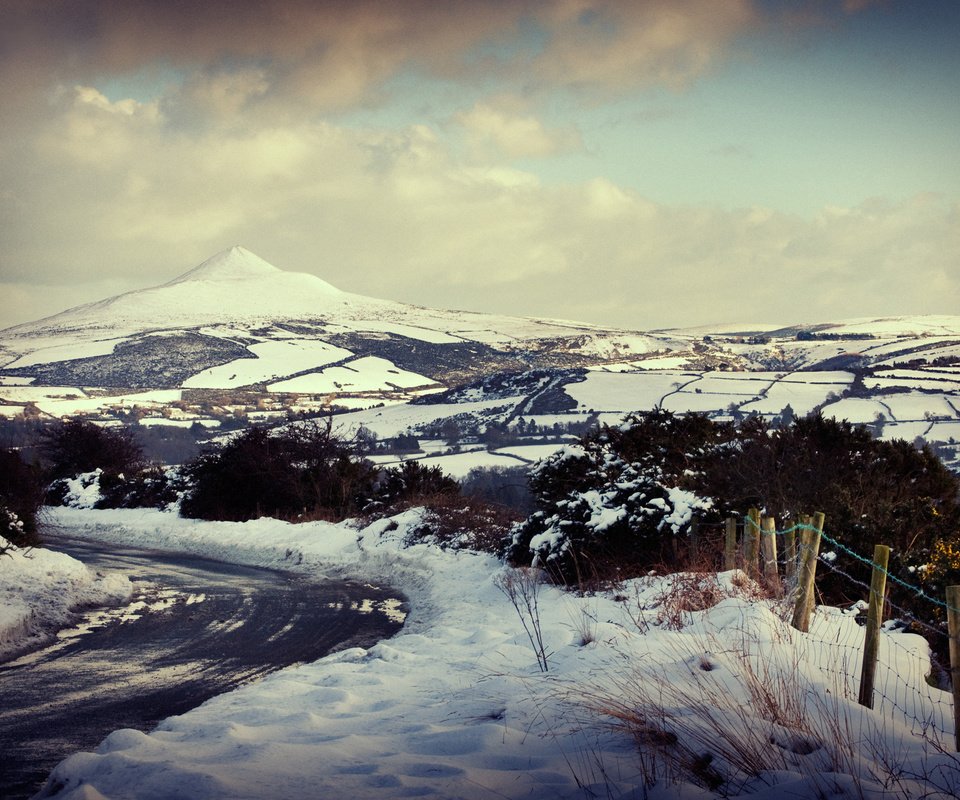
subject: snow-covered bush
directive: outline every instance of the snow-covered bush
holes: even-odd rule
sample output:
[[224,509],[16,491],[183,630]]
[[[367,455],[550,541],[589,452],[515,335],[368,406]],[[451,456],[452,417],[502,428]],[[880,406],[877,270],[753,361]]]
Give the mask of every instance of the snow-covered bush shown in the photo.
[[[583,579],[585,575],[609,574],[609,564],[623,570],[649,563],[676,560],[676,541],[688,534],[693,516],[708,513],[714,506],[713,500],[687,488],[688,479],[710,448],[702,441],[688,453],[681,447],[682,458],[670,457],[665,442],[675,448],[683,437],[679,427],[687,425],[687,421],[669,414],[658,413],[629,419],[619,428],[606,427],[584,437],[579,446],[567,446],[538,463],[532,471],[530,483],[539,509],[514,529],[507,556],[513,563],[531,563],[546,568],[562,580]],[[663,437],[664,447],[654,444]]]
[[99,508],[151,508],[164,509],[176,504],[185,488],[185,483],[177,469],[151,466],[130,476],[102,474],[99,480],[100,498],[94,507]]
[[128,474],[112,474],[99,468],[70,478],[64,478],[53,481],[47,489],[46,500],[49,505],[91,509],[126,508],[150,508],[165,509],[176,504],[185,488],[185,482],[176,468],[166,468],[154,465]]
[[46,500],[47,505],[94,509],[101,499],[100,482],[102,470],[98,468],[69,478],[61,478],[54,481],[47,487]]

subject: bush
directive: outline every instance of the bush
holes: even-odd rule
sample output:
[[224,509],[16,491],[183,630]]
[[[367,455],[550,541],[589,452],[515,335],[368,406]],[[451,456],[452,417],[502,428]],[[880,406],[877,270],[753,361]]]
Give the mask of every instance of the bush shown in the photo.
[[18,451],[4,448],[0,453],[0,536],[18,547],[31,547],[39,544],[36,515],[43,501],[43,488],[38,469],[24,461]]
[[420,496],[408,504],[424,507],[420,522],[410,529],[407,543],[427,542],[443,548],[464,549],[501,555],[504,539],[519,520],[518,515],[505,508],[456,494],[446,493],[431,497]]
[[[679,416],[656,411],[631,417],[618,427],[606,426],[544,460],[532,471],[530,483],[538,510],[515,530],[507,554],[514,563],[539,563],[550,566],[566,581],[579,576],[585,563],[606,563],[636,572],[662,561],[676,567],[676,542],[688,532],[690,512],[716,518],[742,514],[752,505],[783,522],[801,513],[825,512],[829,537],[869,558],[876,543],[892,546],[891,573],[915,585],[914,568],[927,563],[937,540],[954,541],[960,522],[957,481],[927,447],[918,449],[903,441],[878,441],[865,428],[815,415],[797,419],[784,428],[772,429],[759,418],[746,419],[739,426],[714,422],[698,414]],[[839,573],[824,572],[817,585],[830,602],[846,602],[848,585],[859,598],[860,590]],[[858,580],[868,580],[866,565],[840,552],[836,565]],[[952,561],[941,544],[936,569],[950,574]],[[913,599],[904,597],[898,601],[908,607]]]
[[425,466],[420,461],[408,460],[398,467],[384,469],[377,483],[375,502],[379,505],[390,506],[402,502],[415,504],[418,498],[432,498],[438,495],[460,495],[460,484],[452,478],[446,475],[439,466]]
[[267,515],[292,520],[307,517],[324,517],[342,519],[366,505],[373,493],[375,472],[372,465],[356,456],[350,445],[332,434],[330,418],[320,422],[301,423],[274,433],[261,426],[250,427],[223,447],[202,455],[184,467],[183,472],[189,486],[181,504],[181,514],[186,517],[241,521]]
[[70,420],[44,431],[41,443],[41,452],[48,465],[48,479],[70,478],[99,468],[111,475],[135,473],[144,467],[143,451],[126,428],[106,428],[84,420]]
[[181,478],[175,473],[158,466],[151,466],[131,476],[119,476],[102,473],[99,477],[99,487],[101,495],[94,507],[99,509],[110,508],[151,508],[164,509],[175,503],[179,498],[185,486]]
[[[506,556],[512,563],[541,565],[562,581],[584,580],[586,570],[595,578],[596,573],[621,570],[639,571],[645,564],[676,561],[675,540],[687,532],[694,514],[709,512],[714,502],[677,485],[678,481],[660,465],[669,461],[646,429],[633,436],[629,425],[619,429],[605,427],[583,438],[579,447],[566,447],[537,464],[530,477],[538,510],[514,530]],[[655,428],[672,420],[660,416],[652,422]],[[639,447],[646,441],[651,449],[644,453]],[[638,427],[650,428],[643,420]]]

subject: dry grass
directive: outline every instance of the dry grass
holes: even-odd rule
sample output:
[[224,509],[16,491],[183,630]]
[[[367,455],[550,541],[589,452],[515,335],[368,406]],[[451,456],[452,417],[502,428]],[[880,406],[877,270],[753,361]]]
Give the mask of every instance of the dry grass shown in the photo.
[[[960,781],[960,760],[938,741],[926,742],[942,759],[925,771],[911,774],[904,769],[907,748],[917,744],[911,735],[857,705],[842,674],[824,684],[822,673],[814,678],[791,644],[758,639],[743,629],[741,642],[734,649],[711,637],[683,638],[683,651],[657,654],[657,662],[634,666],[633,670],[590,692],[579,691],[576,701],[633,738],[637,746],[639,768],[646,788],[693,782],[723,797],[752,792],[781,780],[785,772],[802,777],[818,797],[836,796],[866,798],[879,796],[864,786],[878,787],[885,798],[949,798]],[[786,638],[794,635],[785,627],[780,633]]]
[[702,572],[683,572],[663,576],[651,575],[634,582],[632,599],[626,602],[626,610],[639,631],[645,632],[653,625],[676,631],[681,630],[689,624],[694,613],[704,611],[715,606],[723,600],[734,597],[756,601],[769,599],[765,588],[742,573],[735,573],[729,583],[721,581],[716,573]]
[[494,583],[507,597],[517,612],[542,672],[548,672],[548,654],[543,638],[539,602],[539,591],[543,581],[543,572],[537,568],[522,567],[507,569],[495,576]]

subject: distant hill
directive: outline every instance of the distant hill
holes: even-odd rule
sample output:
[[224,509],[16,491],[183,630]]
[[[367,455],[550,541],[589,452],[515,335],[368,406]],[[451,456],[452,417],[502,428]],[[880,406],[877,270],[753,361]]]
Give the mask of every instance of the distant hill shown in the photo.
[[621,358],[633,358],[680,348],[683,343],[669,335],[650,335],[582,324],[430,309],[347,293],[312,275],[281,271],[240,246],[218,254],[170,282],[77,307],[47,318],[0,331],[0,347],[7,357],[0,365],[0,375],[32,380],[33,385],[72,385],[135,388],[287,388],[316,392],[398,390],[455,385],[497,371],[557,366],[574,367]]
[[156,389],[195,388],[340,393],[394,391],[409,395],[460,385],[497,372],[605,366],[614,369],[681,367],[700,370],[847,369],[916,361],[927,363],[960,355],[960,317],[902,317],[783,327],[741,325],[653,332],[627,331],[579,323],[431,309],[346,293],[312,275],[282,271],[242,247],[234,247],[216,255],[170,282],[73,308],[53,316],[0,331],[0,378],[28,381],[33,385]]
[[[878,436],[943,443],[945,458],[960,466],[960,316],[909,316],[773,326],[747,323],[672,330],[629,331],[581,323],[431,309],[347,293],[312,275],[282,271],[239,246],[218,254],[172,281],[70,309],[54,316],[0,331],[0,417],[56,418],[77,414],[108,422],[140,420],[141,425],[230,427],[258,420],[281,420],[332,409],[345,413],[339,421],[344,428],[366,428],[382,438],[413,434],[423,439],[449,440],[459,430],[464,447],[484,447],[484,431],[494,425],[509,440],[522,427],[528,440],[574,432],[592,420],[613,422],[630,412],[658,407],[680,412],[699,411],[720,419],[756,413],[772,419],[816,411],[870,425]],[[532,458],[530,450],[500,453],[504,463],[522,463]]]

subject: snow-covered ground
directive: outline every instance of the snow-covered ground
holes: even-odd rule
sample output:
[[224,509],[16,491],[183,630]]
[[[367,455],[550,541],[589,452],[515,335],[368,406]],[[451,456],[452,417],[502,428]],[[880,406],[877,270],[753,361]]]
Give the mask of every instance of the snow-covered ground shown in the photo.
[[[28,550],[13,548],[0,557],[0,660],[26,648],[36,646],[70,622],[74,609],[117,603],[131,596],[131,585],[126,576],[114,574],[104,575],[93,573],[80,562],[66,555],[39,548]],[[10,544],[0,536],[0,549]]]
[[[728,572],[698,588],[698,580],[656,576],[625,584],[617,595],[580,596],[530,584],[490,556],[405,542],[419,511],[364,526],[318,522],[295,525],[264,519],[241,524],[191,521],[163,512],[54,510],[54,520],[80,536],[194,552],[237,562],[301,570],[316,576],[347,574],[394,586],[408,595],[412,611],[401,634],[368,649],[352,648],[279,673],[163,722],[151,733],[115,731],[92,753],[78,753],[56,767],[46,795],[75,800],[187,798],[518,798],[699,798],[748,795],[759,800],[825,797],[955,797],[960,788],[960,761],[954,753],[950,695],[927,686],[927,644],[917,635],[888,633],[882,637],[876,710],[856,705],[861,631],[852,618],[829,608],[819,608],[809,635],[789,629],[776,605],[750,598],[750,585]],[[537,591],[545,673],[508,597],[498,586],[507,576],[518,590]],[[717,603],[702,611],[684,612],[678,605],[708,594]],[[614,725],[619,714],[631,727]]]

